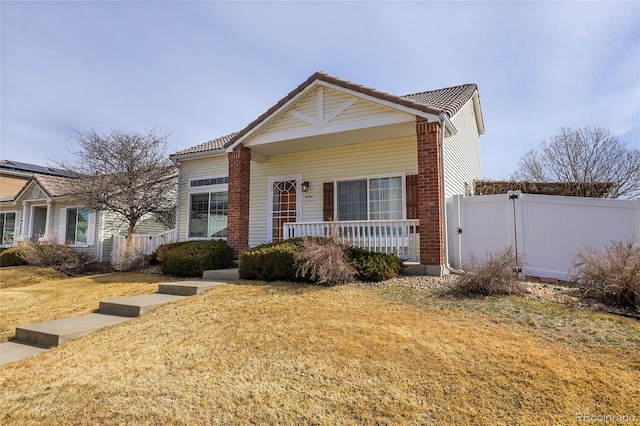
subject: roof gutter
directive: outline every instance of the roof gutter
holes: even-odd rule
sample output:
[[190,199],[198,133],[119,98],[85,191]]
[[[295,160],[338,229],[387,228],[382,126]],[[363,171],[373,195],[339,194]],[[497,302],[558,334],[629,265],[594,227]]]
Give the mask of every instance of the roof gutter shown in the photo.
[[181,154],[176,155],[176,154],[169,156],[170,160],[176,164],[183,160],[194,159],[202,159],[206,158],[219,156],[225,154],[225,149],[213,149],[215,150],[204,151],[191,153]]

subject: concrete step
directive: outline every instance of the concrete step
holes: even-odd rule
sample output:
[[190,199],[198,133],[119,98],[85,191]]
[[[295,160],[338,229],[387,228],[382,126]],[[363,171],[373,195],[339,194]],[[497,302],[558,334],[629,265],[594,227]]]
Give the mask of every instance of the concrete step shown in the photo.
[[16,342],[5,342],[0,344],[0,365],[10,363],[35,355],[46,350],[47,349],[43,348]]
[[137,317],[161,305],[183,299],[185,296],[174,295],[170,294],[160,294],[156,293],[154,294],[144,295],[125,298],[102,301],[100,302],[98,312],[102,314],[119,316],[124,317]]
[[209,270],[203,271],[203,279],[222,282],[233,282],[239,280],[238,268],[228,268],[230,269],[225,269]]
[[185,281],[159,284],[158,293],[183,296],[190,296],[199,294],[217,286],[225,284],[226,282],[197,280]]
[[52,321],[28,325],[16,328],[15,342],[19,343],[23,343],[45,347],[50,347],[57,346],[65,342],[83,337],[95,332],[107,326],[118,324],[126,321],[132,318],[127,318],[101,314],[91,314],[87,315]]

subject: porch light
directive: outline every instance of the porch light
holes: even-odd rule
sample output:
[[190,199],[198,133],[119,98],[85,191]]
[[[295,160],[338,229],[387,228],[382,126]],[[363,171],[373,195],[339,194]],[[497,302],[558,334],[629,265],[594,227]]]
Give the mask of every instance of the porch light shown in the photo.
[[307,192],[309,191],[310,183],[308,181],[304,181],[303,183],[302,181],[302,192]]

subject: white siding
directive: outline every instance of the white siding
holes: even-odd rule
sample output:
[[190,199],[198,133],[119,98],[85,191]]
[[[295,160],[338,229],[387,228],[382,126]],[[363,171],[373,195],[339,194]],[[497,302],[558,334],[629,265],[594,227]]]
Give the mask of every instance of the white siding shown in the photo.
[[310,151],[270,157],[266,163],[251,162],[250,194],[250,247],[267,241],[269,178],[302,174],[302,181],[310,182],[309,194],[313,194],[314,200],[302,200],[302,215],[299,221],[323,221],[323,183],[345,178],[402,173],[408,175],[417,173],[416,138],[406,138],[394,140],[383,141]]
[[[369,120],[375,118],[386,117],[392,115],[400,115],[397,111],[371,102],[349,96],[337,91],[325,88],[318,88],[287,110],[290,111],[296,111],[304,114],[313,119],[318,118],[318,92],[322,89],[323,97],[321,119],[325,119],[335,110],[342,107],[345,102],[356,100],[353,104],[323,125],[353,122],[365,119]],[[262,132],[260,136],[271,135],[279,133],[285,133],[296,130],[315,127],[304,121],[285,113],[266,129]],[[259,136],[254,142],[259,142],[260,138]],[[247,146],[251,146],[250,142]]]
[[445,174],[444,172],[445,197],[448,198],[454,195],[465,195],[465,182],[471,188],[473,188],[473,181],[481,178],[480,161],[480,150],[479,135],[476,120],[474,113],[473,100],[471,98],[451,120],[458,131],[456,135],[451,137],[445,138],[443,146],[444,164]]
[[189,197],[190,193],[206,192],[206,187],[195,188],[191,191],[189,185],[190,180],[224,176],[228,176],[228,154],[222,154],[221,156],[203,159],[185,160],[181,162],[179,181],[179,194],[177,220],[178,241],[187,240],[189,211]]
[[[52,222],[50,230],[50,240],[52,241],[59,242],[61,225],[60,227],[60,221],[63,208],[82,207],[81,205],[76,202],[53,202],[50,206],[51,210]],[[93,231],[93,244],[85,246],[72,246],[76,251],[87,254],[98,259],[100,258],[98,247],[100,223],[99,222],[101,215],[93,213],[89,217],[94,221],[93,225],[89,227],[89,230]],[[64,229],[64,224],[61,228]]]

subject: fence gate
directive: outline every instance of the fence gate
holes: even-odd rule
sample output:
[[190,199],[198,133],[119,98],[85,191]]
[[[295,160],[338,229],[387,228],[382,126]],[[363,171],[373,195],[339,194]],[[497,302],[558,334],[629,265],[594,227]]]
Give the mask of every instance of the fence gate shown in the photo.
[[572,261],[577,251],[587,245],[599,248],[613,240],[640,239],[640,200],[619,200],[525,194],[515,191],[507,194],[467,197],[455,195],[447,204],[448,258],[453,267],[460,268],[469,263],[472,254],[482,263],[488,253],[498,251],[511,246],[523,257],[523,274],[569,280]]

